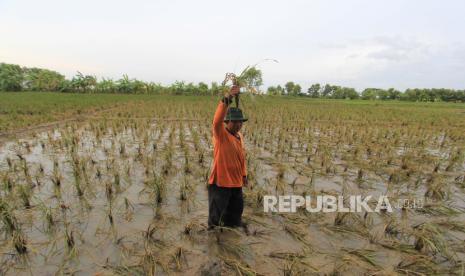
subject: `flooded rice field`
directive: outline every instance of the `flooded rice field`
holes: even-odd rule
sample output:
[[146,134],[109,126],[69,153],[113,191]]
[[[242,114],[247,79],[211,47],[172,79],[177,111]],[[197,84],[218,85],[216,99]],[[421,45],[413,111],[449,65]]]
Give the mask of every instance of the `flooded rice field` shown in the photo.
[[[212,160],[211,121],[215,105],[211,104],[211,112],[196,113],[196,107],[179,106],[170,111],[160,106],[152,118],[134,106],[126,113],[110,114],[35,132],[0,143],[0,274],[48,275],[63,274],[88,275],[171,275],[394,275],[465,274],[465,135],[462,121],[449,119],[435,124],[413,118],[398,120],[401,110],[390,109],[353,112],[342,107],[306,109],[298,103],[280,108],[249,103],[250,123],[244,126],[250,187],[244,188],[245,200],[244,220],[248,228],[207,230],[206,224],[208,215],[207,184]],[[303,207],[294,213],[263,212],[265,195],[300,195],[304,196],[331,195],[347,197],[351,195],[373,196],[386,195],[392,204],[393,212],[358,213],[324,212],[307,212]],[[177,114],[191,119],[171,119]]]

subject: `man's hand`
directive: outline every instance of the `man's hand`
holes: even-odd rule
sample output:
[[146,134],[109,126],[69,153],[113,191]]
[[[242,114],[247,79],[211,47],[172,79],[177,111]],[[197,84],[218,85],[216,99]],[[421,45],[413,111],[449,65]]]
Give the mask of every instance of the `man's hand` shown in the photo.
[[240,93],[240,87],[236,85],[234,85],[230,88],[229,93],[226,94],[228,95],[225,95],[222,101],[227,105],[228,105],[232,103],[232,99]]
[[248,180],[247,176],[243,176],[243,185],[244,187],[248,187]]

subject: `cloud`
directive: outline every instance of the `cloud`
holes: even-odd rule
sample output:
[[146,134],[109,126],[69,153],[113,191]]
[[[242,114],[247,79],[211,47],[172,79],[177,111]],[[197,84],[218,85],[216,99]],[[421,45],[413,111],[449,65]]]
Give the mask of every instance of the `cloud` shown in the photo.
[[430,46],[428,43],[420,41],[416,39],[409,39],[397,36],[395,37],[378,37],[369,42],[379,49],[378,49],[366,54],[367,57],[377,60],[383,60],[396,62],[408,60],[420,56],[428,54],[428,50]]
[[304,87],[315,82],[352,86],[361,89],[368,87],[444,86],[454,88],[465,88],[465,38],[461,13],[465,5],[463,1],[452,0],[446,5],[437,1],[410,0],[372,1],[361,0],[347,1],[294,1],[290,3],[279,1],[252,1],[238,0],[232,8],[229,2],[209,0],[193,1],[160,1],[136,0],[136,4],[129,5],[122,0],[84,1],[69,3],[57,0],[29,1],[2,0],[0,6],[0,37],[4,38],[0,44],[0,61],[20,64],[24,66],[39,66],[57,70],[69,76],[78,71],[117,79],[126,72],[130,77],[167,84],[177,80],[197,82],[221,81],[225,72],[237,71],[264,58],[278,58],[280,64],[262,64],[265,85],[275,85],[290,81],[298,82]]

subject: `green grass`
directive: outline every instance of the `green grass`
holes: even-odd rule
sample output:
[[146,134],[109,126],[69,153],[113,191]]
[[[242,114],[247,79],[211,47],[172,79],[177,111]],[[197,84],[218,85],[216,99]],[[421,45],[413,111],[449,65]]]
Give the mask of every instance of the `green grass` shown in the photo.
[[[189,105],[196,105],[200,108],[205,107],[200,111],[211,112],[218,97],[197,96],[139,95],[109,94],[82,94],[35,92],[0,92],[0,133],[33,126],[45,123],[59,121],[112,108],[117,108],[116,114],[124,112],[122,105],[129,103],[134,104],[141,104],[147,107],[154,105],[148,103],[161,103],[160,107],[165,107],[175,103]],[[256,96],[252,99],[248,99],[244,102],[245,112],[255,109],[273,108],[277,113],[299,113],[306,109],[313,109],[315,116],[308,120],[333,120],[336,113],[339,119],[362,122],[369,118],[371,122],[396,123],[419,123],[423,125],[434,125],[465,126],[465,104],[447,103],[418,103],[394,101],[333,100],[286,97],[268,97]],[[150,116],[149,112],[144,112],[143,116]],[[172,116],[177,114],[166,114]]]
[[166,96],[134,95],[114,94],[85,94],[63,93],[41,92],[0,92],[0,133],[32,126],[39,124],[63,120],[74,117],[78,115],[83,115],[108,109],[117,107],[129,102],[142,102],[157,99],[166,98]]
[[34,126],[38,124],[62,120],[87,112],[100,110],[114,106],[119,103],[127,101],[131,98],[129,95],[92,95],[74,94],[52,93],[16,92],[0,93],[0,132]]
[[[216,252],[227,272],[247,275],[270,274],[268,266],[287,275],[308,273],[335,274],[339,273],[378,274],[388,271],[451,274],[462,269],[458,261],[463,247],[459,238],[465,227],[461,222],[465,165],[465,104],[329,100],[288,97],[241,96],[241,106],[249,119],[243,129],[250,187],[243,190],[246,203],[245,218],[249,226],[248,235],[239,230],[216,232],[208,242],[205,234],[208,209],[204,203],[208,195],[205,187],[213,157],[211,123],[219,97],[197,96],[31,93],[0,93],[0,114],[3,129],[13,130],[42,123],[79,118],[42,135],[22,134],[25,139],[13,139],[3,147],[0,158],[0,252],[23,254],[31,261],[26,264],[8,254],[0,254],[0,261],[10,274],[28,269],[44,274],[59,260],[60,271],[74,271],[145,274],[193,273],[192,269],[210,257],[207,252]],[[312,214],[302,210],[294,214],[262,213],[263,195],[280,194],[311,195],[366,195],[387,194],[395,213],[339,215],[328,213]],[[424,209],[395,209],[396,201],[401,198],[424,199]],[[253,267],[248,265],[250,257],[255,258]],[[89,247],[89,241],[98,246]]]

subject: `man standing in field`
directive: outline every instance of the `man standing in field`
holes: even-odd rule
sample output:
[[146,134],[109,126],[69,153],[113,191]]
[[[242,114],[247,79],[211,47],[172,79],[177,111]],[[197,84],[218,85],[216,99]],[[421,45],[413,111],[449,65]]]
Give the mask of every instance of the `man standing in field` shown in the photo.
[[247,121],[239,108],[229,107],[234,96],[238,95],[240,90],[238,86],[233,86],[230,90],[229,94],[222,99],[217,108],[213,120],[213,137],[214,153],[213,166],[209,180],[208,190],[209,212],[208,225],[210,229],[216,226],[236,227],[242,225],[243,201],[242,186],[248,186],[245,159],[244,143],[242,134],[239,132],[242,127],[243,122]]

